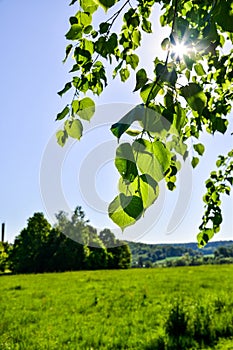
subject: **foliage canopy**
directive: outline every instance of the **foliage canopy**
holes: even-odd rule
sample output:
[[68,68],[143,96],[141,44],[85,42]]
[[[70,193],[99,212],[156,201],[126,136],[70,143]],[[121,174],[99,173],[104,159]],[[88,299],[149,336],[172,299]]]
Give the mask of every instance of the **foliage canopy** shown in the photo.
[[[199,164],[199,158],[205,153],[205,146],[198,141],[202,132],[214,133],[218,132],[223,134],[228,130],[233,92],[233,8],[231,0],[185,0],[72,0],[70,4],[78,7],[78,11],[70,19],[70,27],[65,36],[70,42],[66,48],[64,63],[72,53],[74,62],[71,71],[72,78],[59,93],[60,97],[72,88],[74,92],[72,101],[57,116],[57,120],[64,120],[64,129],[57,132],[57,141],[63,147],[69,136],[79,140],[83,132],[82,120],[90,121],[95,111],[95,102],[84,94],[100,95],[111,78],[107,73],[108,63],[112,68],[112,78],[119,76],[123,83],[132,75],[136,78],[134,91],[140,94],[142,102],[119,120],[110,129],[119,141],[124,132],[131,136],[131,142],[120,143],[116,151],[115,165],[120,174],[119,187],[119,195],[109,204],[109,217],[123,229],[139,220],[145,210],[155,202],[159,194],[159,182],[164,178],[170,191],[176,187],[176,176],[182,166],[179,158],[187,159],[188,153],[188,141],[192,143],[192,158],[191,163],[194,169]],[[219,230],[222,222],[221,203],[221,194],[230,194],[232,182],[233,151],[229,150],[228,154],[220,156],[216,164],[219,171],[212,172],[206,183],[207,192],[204,197],[205,211],[197,238],[200,246],[204,246]],[[162,40],[161,46],[166,53],[166,58],[152,57],[154,69],[151,77],[146,68],[140,64],[140,58],[135,51],[143,44],[143,32],[149,34],[155,31],[150,17],[157,3],[161,8],[160,23],[162,27],[166,26],[170,27],[170,35]],[[94,15],[103,8],[107,19],[95,26]],[[118,32],[114,26],[117,20],[122,22],[121,28]],[[137,121],[137,130],[131,129],[131,125]]]
[[[63,210],[56,214],[57,223],[53,229],[42,213],[34,213],[33,217],[29,217],[27,225],[16,238],[14,243],[11,249],[8,248],[9,254],[5,254],[8,250],[0,247],[0,271],[8,267],[6,262],[8,262],[10,270],[15,273],[22,273],[66,271],[89,269],[125,269],[130,267],[131,261],[131,253],[128,245],[124,242],[117,240],[112,232],[107,229],[101,231],[99,237],[96,229],[88,224],[88,220],[85,220],[85,214],[79,205],[74,211],[70,219]],[[7,249],[7,244],[3,243]]]

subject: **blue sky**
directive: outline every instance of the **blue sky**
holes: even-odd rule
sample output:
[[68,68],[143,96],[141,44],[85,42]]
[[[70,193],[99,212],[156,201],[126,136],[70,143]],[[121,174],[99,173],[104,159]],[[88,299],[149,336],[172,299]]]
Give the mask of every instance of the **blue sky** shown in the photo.
[[[131,105],[140,102],[138,95],[132,93],[134,82],[132,78],[128,84],[122,84],[116,79],[96,102],[99,107],[99,114],[93,118],[93,123],[86,125],[87,132],[83,139],[64,151],[65,156],[60,175],[55,173],[50,163],[47,167],[48,182],[53,182],[53,175],[60,181],[66,204],[63,208],[58,194],[54,194],[52,207],[48,209],[48,205],[41,195],[41,185],[43,195],[44,186],[41,182],[41,164],[45,158],[46,148],[59,126],[55,121],[55,116],[69,100],[69,96],[61,98],[56,94],[69,78],[68,71],[71,66],[62,64],[66,42],[64,35],[69,27],[68,19],[75,11],[75,7],[68,7],[68,1],[54,0],[34,2],[27,0],[0,0],[0,37],[1,47],[0,68],[1,84],[0,88],[1,110],[0,126],[1,130],[0,147],[1,174],[0,197],[0,222],[6,221],[6,238],[11,242],[25,225],[28,218],[38,211],[44,211],[51,222],[53,218],[51,209],[72,209],[77,205],[82,205],[92,224],[98,228],[109,227],[114,230],[115,226],[103,211],[116,194],[117,173],[113,166],[114,148],[118,145],[109,131],[110,122],[116,112],[127,111]],[[151,208],[149,213],[138,226],[127,231],[123,235],[118,231],[113,231],[122,237],[149,242],[170,242],[195,241],[198,226],[201,219],[203,206],[202,197],[204,190],[204,181],[214,167],[216,155],[228,151],[232,146],[231,136],[211,135],[202,137],[206,147],[206,153],[197,169],[191,173],[192,189],[186,205],[181,206],[184,213],[176,213],[178,222],[182,221],[175,231],[169,234],[166,229],[180,195],[183,201],[181,186],[175,193],[164,193],[161,203]],[[232,239],[233,226],[232,221],[232,198],[223,198],[224,223],[221,232],[214,239]],[[149,65],[150,57],[155,54],[163,36],[161,33],[155,37],[145,39],[147,50],[139,51],[143,65]],[[95,197],[100,199],[99,203],[92,205],[88,193],[79,188],[84,178],[88,184],[95,186]],[[105,153],[99,168],[97,163],[93,170],[87,160]],[[58,145],[55,151],[58,158],[62,156],[62,151]],[[111,148],[112,153],[107,154],[107,150]],[[84,173],[80,176],[80,168]],[[146,233],[142,233],[146,226]]]

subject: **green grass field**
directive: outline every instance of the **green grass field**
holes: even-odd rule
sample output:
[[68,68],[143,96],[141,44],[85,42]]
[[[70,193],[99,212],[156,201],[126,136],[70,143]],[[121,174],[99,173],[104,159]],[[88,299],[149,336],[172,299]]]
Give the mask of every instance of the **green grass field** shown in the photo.
[[[0,276],[0,350],[59,350],[68,349],[72,350],[81,349],[138,349],[142,350],[157,349],[216,349],[228,350],[233,349],[233,265],[172,268],[140,269],[105,271],[86,271],[56,274],[51,274]],[[182,345],[179,339],[185,339],[189,337],[193,338],[194,345]],[[183,328],[186,323],[185,335],[178,339],[174,334]],[[203,340],[199,342],[195,339],[199,336]]]

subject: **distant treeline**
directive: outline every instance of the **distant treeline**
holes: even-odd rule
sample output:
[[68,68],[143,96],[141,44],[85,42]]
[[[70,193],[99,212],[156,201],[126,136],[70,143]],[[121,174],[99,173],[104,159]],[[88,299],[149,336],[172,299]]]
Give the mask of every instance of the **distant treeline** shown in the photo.
[[74,212],[71,218],[62,211],[56,215],[57,223],[53,228],[42,213],[35,213],[28,221],[27,227],[22,230],[15,240],[13,245],[6,243],[0,243],[0,271],[10,270],[14,273],[29,273],[58,272],[89,269],[125,269],[131,267],[131,253],[129,247],[123,241],[117,240],[112,232],[108,229],[104,229],[98,235],[96,229],[89,224],[81,207],[77,207]]
[[149,244],[128,242],[132,255],[132,267],[145,267],[168,266],[198,265],[213,263],[233,263],[233,241],[219,241],[217,242],[209,242],[205,248],[199,249],[196,243],[170,244]]
[[91,269],[124,269],[132,267],[152,267],[165,266],[163,267],[194,265],[233,263],[233,241],[226,241],[210,242],[204,249],[198,249],[197,243],[171,244],[150,244],[127,242],[117,240],[112,232],[108,229],[104,229],[98,234],[96,229],[89,224],[81,207],[76,207],[70,219],[65,212],[61,211],[56,215],[57,223],[53,228],[42,213],[35,213],[28,221],[27,225],[15,239],[14,244],[0,242],[0,271],[11,271],[14,273],[27,273],[56,272]]

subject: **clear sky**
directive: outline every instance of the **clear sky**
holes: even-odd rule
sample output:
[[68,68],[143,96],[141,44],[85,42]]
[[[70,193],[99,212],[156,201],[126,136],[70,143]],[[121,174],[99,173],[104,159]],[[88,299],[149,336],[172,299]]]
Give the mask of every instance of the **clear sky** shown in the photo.
[[[179,180],[180,184],[174,193],[168,193],[162,188],[161,199],[148,212],[138,225],[127,230],[122,234],[108,218],[106,212],[107,204],[113,199],[117,192],[116,186],[118,175],[113,165],[114,151],[117,144],[109,129],[111,123],[118,119],[134,105],[140,101],[138,95],[131,92],[135,83],[132,78],[128,84],[121,84],[117,78],[96,102],[98,111],[90,124],[86,124],[86,133],[81,141],[62,149],[53,142],[54,134],[60,125],[55,120],[56,115],[69,101],[69,96],[61,98],[56,94],[69,79],[68,71],[71,66],[62,64],[66,42],[64,35],[69,27],[68,19],[75,11],[75,7],[68,7],[68,1],[49,0],[32,1],[0,0],[0,41],[1,45],[0,68],[1,83],[0,88],[1,113],[0,126],[1,130],[0,147],[1,174],[0,193],[0,222],[6,222],[6,239],[11,242],[25,225],[28,218],[35,212],[44,211],[49,219],[53,223],[53,214],[59,210],[72,210],[77,205],[81,205],[93,225],[98,228],[110,227],[119,236],[126,239],[141,240],[147,242],[174,242],[195,241],[201,219],[203,206],[204,181],[215,165],[216,154],[227,152],[232,146],[231,136],[203,136],[206,147],[206,153],[198,167],[192,172],[188,167]],[[223,198],[224,221],[221,232],[214,239],[232,239],[233,226],[232,221],[233,213],[232,198]],[[157,32],[154,37],[146,36],[144,50],[138,51],[141,58],[141,65],[149,65],[159,46],[163,35]],[[56,190],[56,183],[60,184],[59,191]],[[58,171],[56,166],[62,162]],[[155,26],[158,19],[155,15]]]

